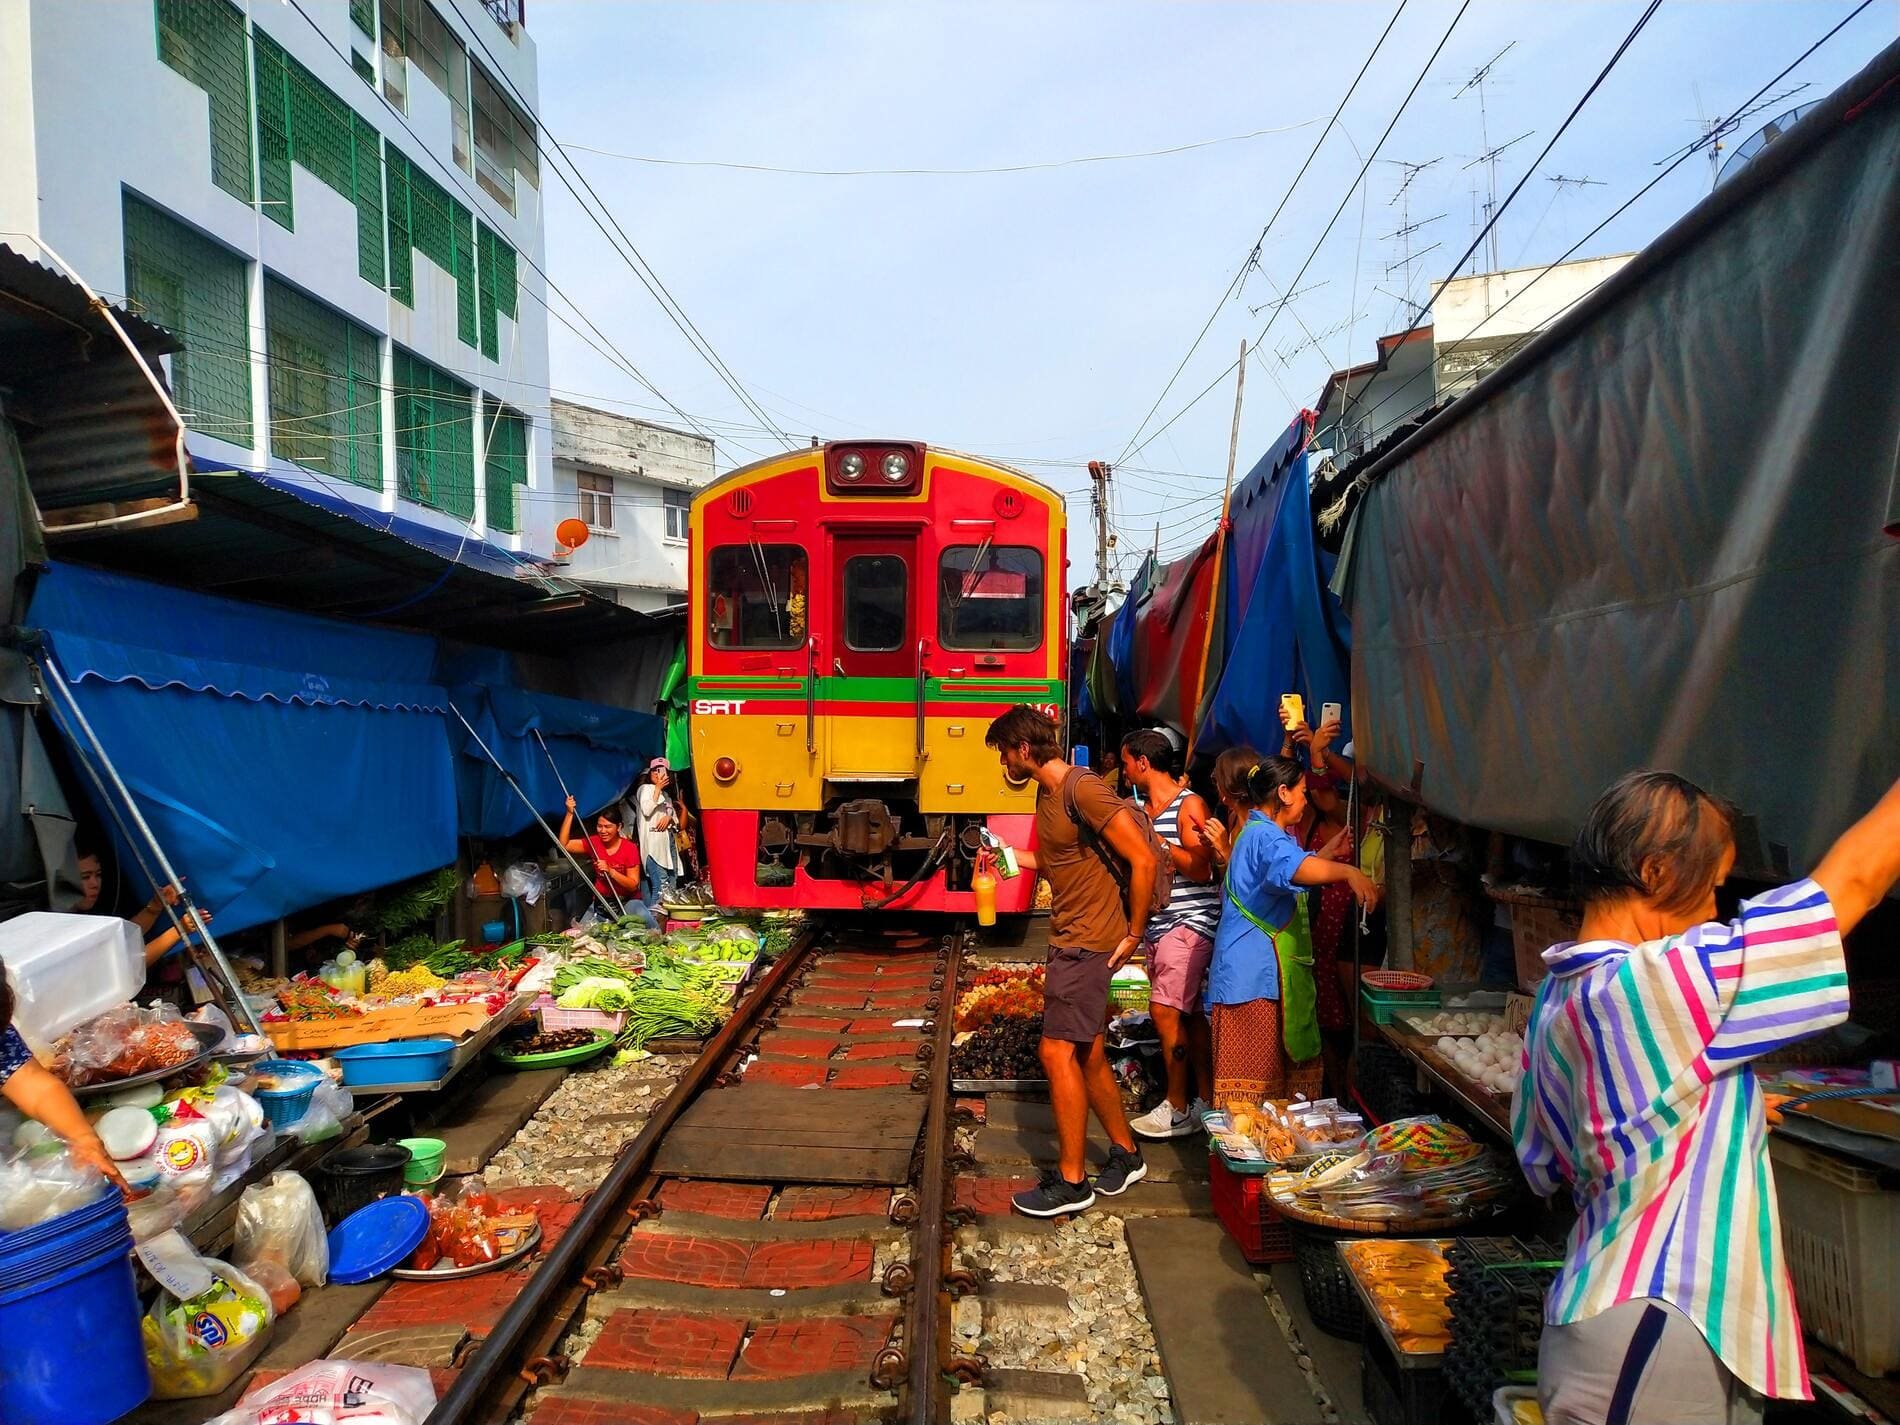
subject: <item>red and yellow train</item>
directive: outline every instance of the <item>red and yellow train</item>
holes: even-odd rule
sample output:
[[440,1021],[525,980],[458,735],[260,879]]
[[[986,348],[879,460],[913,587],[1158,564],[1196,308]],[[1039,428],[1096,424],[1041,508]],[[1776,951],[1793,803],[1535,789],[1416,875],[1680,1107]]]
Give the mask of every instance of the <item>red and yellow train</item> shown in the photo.
[[[697,494],[691,513],[688,661],[692,748],[713,894],[726,906],[973,911],[970,883],[984,827],[1016,846],[1029,843],[1035,786],[1010,784],[983,736],[992,717],[1023,701],[1064,718],[1066,650],[1066,519],[1059,494],[1000,464],[911,442],[874,441],[816,446],[738,469]],[[1028,911],[1034,878],[1024,875],[999,885],[999,910]]]

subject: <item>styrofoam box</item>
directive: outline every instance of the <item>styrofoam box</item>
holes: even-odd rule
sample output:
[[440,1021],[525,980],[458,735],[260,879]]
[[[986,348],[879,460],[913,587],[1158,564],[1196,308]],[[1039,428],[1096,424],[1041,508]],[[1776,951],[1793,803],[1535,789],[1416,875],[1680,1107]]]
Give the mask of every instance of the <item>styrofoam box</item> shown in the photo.
[[43,1050],[76,1026],[118,1004],[132,1000],[142,988],[146,972],[143,945],[136,926],[128,920],[104,915],[31,912],[0,922],[0,957],[16,998],[14,1024],[32,1047]]

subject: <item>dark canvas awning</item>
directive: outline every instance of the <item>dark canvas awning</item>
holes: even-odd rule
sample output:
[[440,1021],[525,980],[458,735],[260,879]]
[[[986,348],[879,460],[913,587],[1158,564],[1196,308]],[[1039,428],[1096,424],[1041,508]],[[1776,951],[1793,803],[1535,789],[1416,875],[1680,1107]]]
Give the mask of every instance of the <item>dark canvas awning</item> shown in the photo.
[[1736,800],[1761,828],[1763,846],[1743,845],[1749,870],[1809,870],[1833,836],[1900,774],[1900,547],[1888,534],[1900,461],[1900,261],[1900,45],[1893,46],[1471,394],[1370,466],[1340,580],[1352,616],[1357,755],[1373,775],[1463,822],[1555,842],[1569,841],[1597,793],[1619,774],[1644,765],[1671,767]]

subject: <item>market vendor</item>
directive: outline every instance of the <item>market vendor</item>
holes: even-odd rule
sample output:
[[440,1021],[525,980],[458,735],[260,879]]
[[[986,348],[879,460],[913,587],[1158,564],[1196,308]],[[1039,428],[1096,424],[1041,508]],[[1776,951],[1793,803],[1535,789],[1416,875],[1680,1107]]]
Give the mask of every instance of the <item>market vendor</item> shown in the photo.
[[47,1127],[65,1141],[69,1156],[76,1162],[94,1168],[124,1191],[128,1186],[69,1088],[34,1058],[19,1031],[13,1027],[14,993],[0,964],[0,1092],[19,1112]]
[[[575,798],[566,797],[566,812],[557,837],[565,849],[576,857],[590,857],[595,874],[592,893],[611,905],[624,904],[627,915],[657,928],[657,921],[640,895],[642,879],[642,856],[638,844],[624,835],[614,807],[603,808],[595,817],[592,836],[572,838],[577,811]],[[591,899],[586,890],[577,888],[570,900],[569,915],[577,919]]]
[[[145,963],[151,967],[180,946],[182,938],[179,925],[175,924],[153,937],[152,933],[165,908],[177,906],[179,889],[169,883],[160,887],[143,907],[129,918],[145,939]],[[78,849],[78,867],[81,879],[81,896],[73,909],[79,913],[110,913],[99,909],[104,879],[103,863],[98,853],[82,844]],[[197,929],[200,921],[207,924],[212,920],[210,912],[203,909],[185,914],[181,921],[187,933]]]
[[1850,1000],[1842,939],[1900,878],[1900,782],[1823,857],[1810,878],[1744,901],[1733,921],[1716,921],[1716,893],[1736,861],[1734,809],[1677,775],[1643,770],[1617,780],[1592,807],[1572,851],[1574,880],[1585,907],[1579,941],[1553,945],[1529,1026],[1513,1127],[1517,1156],[1532,1187],[1547,1196],[1568,1185],[1580,1214],[1546,1303],[1539,1369],[1540,1402],[1548,1425],[1667,1420],[1673,1425],[1723,1425],[1760,1419],[1762,1397],[1812,1397],[1770,1176],[1762,1096],[1750,1062],[1846,1019]]
[[1213,767],[1213,785],[1228,813],[1229,821],[1211,819],[1204,825],[1217,863],[1225,868],[1225,906],[1216,936],[1207,994],[1211,1010],[1216,1106],[1240,1103],[1252,1109],[1265,1099],[1286,1097],[1290,1067],[1316,1063],[1322,1051],[1306,889],[1343,882],[1362,905],[1376,904],[1378,889],[1355,865],[1310,853],[1291,834],[1308,809],[1303,767],[1280,757],[1262,759],[1254,749],[1243,746],[1223,752]]

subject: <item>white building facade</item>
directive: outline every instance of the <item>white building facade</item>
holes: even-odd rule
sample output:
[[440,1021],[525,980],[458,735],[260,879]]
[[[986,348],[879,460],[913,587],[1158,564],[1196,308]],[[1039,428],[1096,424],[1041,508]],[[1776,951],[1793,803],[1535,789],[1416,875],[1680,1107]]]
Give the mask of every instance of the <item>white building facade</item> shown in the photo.
[[54,266],[56,257],[94,289],[175,332],[186,349],[167,360],[196,466],[244,470],[523,553],[530,500],[551,488],[544,227],[536,126],[537,59],[515,0],[9,0],[0,15],[0,243]]
[[553,498],[549,503],[549,527],[574,517],[586,524],[589,538],[570,552],[562,565],[564,576],[628,607],[652,613],[686,602],[689,516],[693,494],[714,476],[715,447],[711,439],[594,408],[555,399],[551,404],[553,435]]
[[1317,402],[1319,440],[1343,459],[1361,454],[1427,408],[1462,393],[1629,262],[1635,254],[1627,253],[1558,264],[1476,274],[1447,281],[1436,293],[1430,320],[1418,328],[1378,338],[1375,360],[1331,374]]

